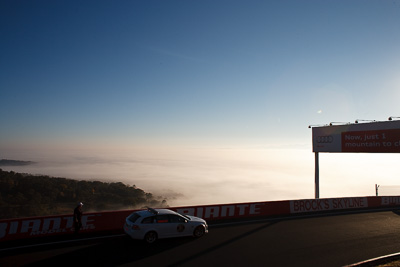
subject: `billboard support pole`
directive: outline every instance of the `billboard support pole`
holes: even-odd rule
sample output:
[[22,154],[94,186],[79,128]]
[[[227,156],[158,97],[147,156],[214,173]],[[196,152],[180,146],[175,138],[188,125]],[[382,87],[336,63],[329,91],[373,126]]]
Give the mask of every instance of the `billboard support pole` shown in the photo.
[[317,152],[315,152],[315,198],[318,199],[319,197],[319,153]]

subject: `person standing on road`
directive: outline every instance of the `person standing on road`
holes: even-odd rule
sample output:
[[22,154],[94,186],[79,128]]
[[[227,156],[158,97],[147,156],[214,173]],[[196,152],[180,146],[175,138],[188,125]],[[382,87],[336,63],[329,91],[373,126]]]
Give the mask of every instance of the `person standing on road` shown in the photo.
[[77,234],[82,226],[82,213],[83,215],[82,208],[83,204],[81,201],[74,210],[74,217],[73,215],[74,222],[75,234]]

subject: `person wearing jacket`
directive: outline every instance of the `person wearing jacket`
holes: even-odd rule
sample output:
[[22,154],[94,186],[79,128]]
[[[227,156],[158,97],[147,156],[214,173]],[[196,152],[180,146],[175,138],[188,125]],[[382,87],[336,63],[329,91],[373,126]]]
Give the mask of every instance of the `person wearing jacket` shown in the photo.
[[75,234],[77,234],[82,226],[82,213],[83,215],[82,208],[83,204],[81,201],[74,210],[74,215],[73,215]]

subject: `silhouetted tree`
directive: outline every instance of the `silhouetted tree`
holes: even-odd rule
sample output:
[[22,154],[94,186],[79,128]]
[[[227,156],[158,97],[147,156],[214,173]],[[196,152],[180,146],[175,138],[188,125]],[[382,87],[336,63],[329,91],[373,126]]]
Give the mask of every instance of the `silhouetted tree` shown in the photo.
[[64,178],[58,178],[46,176],[37,176],[4,171],[0,168],[0,219],[20,217],[35,216],[53,215],[70,213],[72,209],[79,200],[85,203],[85,210],[92,211],[112,210],[132,208],[132,209],[145,206],[152,206],[163,207],[167,206],[167,201],[161,197],[155,198],[151,193],[147,193],[135,186],[129,186],[120,182],[108,183],[96,181],[81,181]]

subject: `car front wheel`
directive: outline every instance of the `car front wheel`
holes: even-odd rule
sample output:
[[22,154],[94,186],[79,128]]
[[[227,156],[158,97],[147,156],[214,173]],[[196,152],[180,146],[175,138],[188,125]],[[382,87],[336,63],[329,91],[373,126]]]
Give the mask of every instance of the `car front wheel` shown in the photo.
[[194,232],[194,236],[197,238],[202,237],[204,235],[205,231],[204,227],[203,226],[199,226],[195,228]]
[[157,239],[157,233],[153,232],[150,232],[146,234],[144,238],[144,241],[149,244],[150,244],[154,243]]

